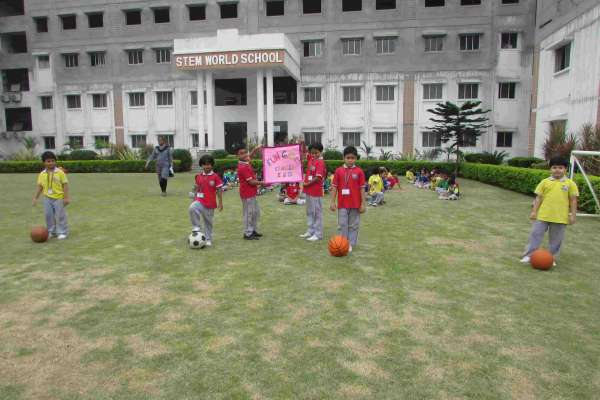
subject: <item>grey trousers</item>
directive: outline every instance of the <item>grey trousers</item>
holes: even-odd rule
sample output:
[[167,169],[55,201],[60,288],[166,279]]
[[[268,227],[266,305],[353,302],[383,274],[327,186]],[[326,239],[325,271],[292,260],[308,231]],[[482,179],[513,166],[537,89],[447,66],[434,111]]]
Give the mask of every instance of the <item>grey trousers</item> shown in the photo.
[[46,224],[49,234],[54,235],[68,234],[67,217],[64,204],[62,199],[52,199],[44,196],[44,208]]
[[530,231],[529,241],[524,254],[526,257],[539,248],[543,240],[545,232],[549,230],[549,250],[555,257],[559,255],[560,249],[564,236],[567,225],[565,224],[547,222],[538,220],[533,223],[531,233]]
[[370,205],[371,204],[376,204],[378,205],[382,203],[384,199],[384,193],[382,192],[375,192],[371,197]]
[[242,198],[244,231],[244,235],[249,236],[254,232],[258,230],[258,220],[260,216],[260,211],[257,199],[256,197],[245,199]]
[[206,240],[212,240],[213,227],[214,209],[210,209],[205,207],[198,201],[194,201],[189,207],[188,212],[189,210],[190,222],[194,228],[200,228],[204,227],[203,231],[206,238]]
[[339,208],[338,211],[338,233],[348,239],[350,243],[350,245],[354,247],[356,245],[358,238],[358,233],[360,221],[360,214],[359,209],[353,209]]
[[307,195],[306,196],[307,225],[308,227],[307,231],[310,235],[314,235],[321,239],[323,238],[323,231],[322,208],[322,197],[318,197]]

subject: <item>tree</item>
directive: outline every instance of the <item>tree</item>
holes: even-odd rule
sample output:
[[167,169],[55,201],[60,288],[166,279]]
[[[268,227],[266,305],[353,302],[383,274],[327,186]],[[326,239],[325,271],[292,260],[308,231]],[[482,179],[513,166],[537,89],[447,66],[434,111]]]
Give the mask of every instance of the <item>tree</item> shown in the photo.
[[[438,103],[435,108],[426,110],[436,116],[429,119],[435,124],[431,127],[426,128],[425,132],[438,135],[443,143],[450,143],[450,147],[451,151],[460,154],[460,148],[465,146],[468,143],[476,143],[478,137],[482,135],[490,125],[487,124],[489,118],[485,115],[491,111],[480,109],[481,102],[477,101],[474,102],[468,101],[459,106],[450,102]],[[460,157],[457,156],[455,172],[458,174],[459,169]]]

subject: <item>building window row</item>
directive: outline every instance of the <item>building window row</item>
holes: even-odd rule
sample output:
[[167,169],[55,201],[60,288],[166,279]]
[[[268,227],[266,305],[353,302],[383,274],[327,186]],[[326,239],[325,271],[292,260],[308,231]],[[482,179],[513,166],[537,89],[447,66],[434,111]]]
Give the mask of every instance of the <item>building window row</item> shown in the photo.
[[[89,58],[89,65],[92,67],[101,67],[107,64],[105,51],[93,51],[87,53]],[[140,65],[144,63],[144,49],[126,49],[128,64],[131,65]],[[172,48],[155,48],[153,50],[155,54],[155,60],[157,64],[170,64],[171,60]],[[63,53],[62,56],[65,68],[75,68],[80,66],[79,53]],[[39,70],[49,68],[49,56],[45,55],[37,56]]]

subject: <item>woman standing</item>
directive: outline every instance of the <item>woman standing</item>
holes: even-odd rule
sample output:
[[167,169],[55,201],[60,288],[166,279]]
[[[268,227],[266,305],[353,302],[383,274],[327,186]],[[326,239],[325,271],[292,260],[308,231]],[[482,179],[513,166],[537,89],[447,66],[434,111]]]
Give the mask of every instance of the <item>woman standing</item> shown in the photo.
[[171,149],[165,140],[161,135],[158,139],[159,145],[155,147],[148,159],[145,167],[147,168],[150,162],[156,160],[156,169],[162,196],[166,196],[167,183],[170,175],[170,169],[172,166],[172,158]]

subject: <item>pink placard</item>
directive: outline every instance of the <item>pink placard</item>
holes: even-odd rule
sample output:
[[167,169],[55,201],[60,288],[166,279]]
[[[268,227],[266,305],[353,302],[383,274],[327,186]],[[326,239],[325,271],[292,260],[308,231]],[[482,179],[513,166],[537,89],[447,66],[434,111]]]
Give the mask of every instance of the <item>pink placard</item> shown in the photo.
[[300,182],[303,180],[303,176],[300,145],[292,145],[273,147],[263,147],[263,180],[266,184],[283,183]]

